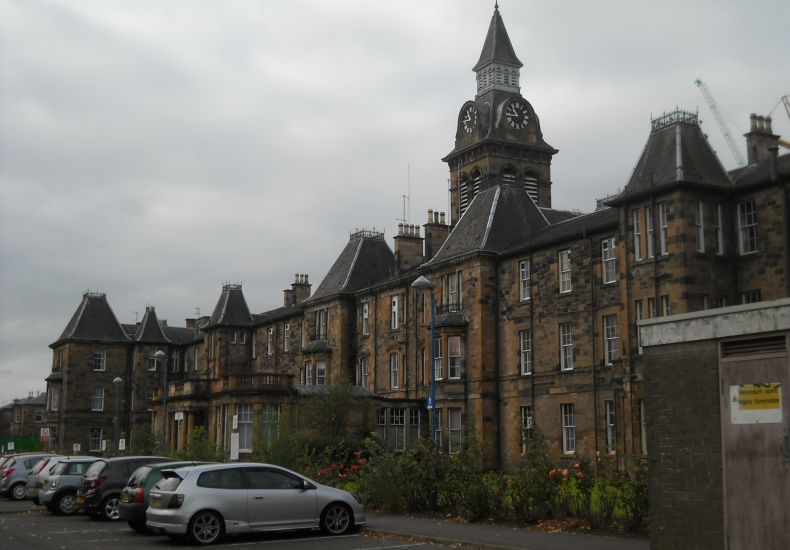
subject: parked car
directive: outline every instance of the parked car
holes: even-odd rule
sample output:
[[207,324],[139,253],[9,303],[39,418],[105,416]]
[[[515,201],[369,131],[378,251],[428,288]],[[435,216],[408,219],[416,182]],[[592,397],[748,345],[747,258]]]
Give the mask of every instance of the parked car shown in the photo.
[[99,459],[95,457],[85,456],[71,456],[62,458],[52,469],[49,478],[43,482],[43,486],[39,493],[39,500],[41,504],[46,506],[53,513],[65,515],[75,514],[79,509],[76,495],[82,477],[92,463]]
[[77,500],[80,507],[93,517],[108,520],[119,520],[118,509],[118,504],[121,491],[126,484],[132,472],[141,466],[148,464],[166,462],[172,462],[171,458],[156,456],[132,456],[101,459],[93,462],[81,479],[80,486],[77,493]]
[[26,485],[26,497],[32,500],[37,506],[39,503],[39,492],[43,485],[45,479],[48,479],[51,471],[57,463],[59,459],[66,458],[62,455],[53,455],[41,458],[39,462],[34,467],[28,478]]
[[147,527],[172,537],[186,536],[194,543],[204,545],[214,543],[224,535],[266,530],[321,529],[328,534],[339,535],[366,523],[366,510],[353,495],[345,491],[322,485],[293,471],[274,465],[255,463],[234,463],[228,464],[207,465],[163,471],[163,478],[150,492],[147,514]]
[[41,458],[49,456],[49,453],[32,453],[30,454],[21,454],[14,457],[5,463],[2,473],[0,475],[0,495],[9,497],[14,500],[20,500],[24,499],[26,495],[26,491],[25,487],[30,473],[35,465]]
[[142,466],[133,472],[121,493],[120,501],[118,507],[120,519],[126,520],[131,528],[139,532],[147,531],[146,522],[146,513],[149,503],[149,491],[162,477],[163,470],[191,467],[208,463],[204,462],[183,461],[181,462],[169,462]]

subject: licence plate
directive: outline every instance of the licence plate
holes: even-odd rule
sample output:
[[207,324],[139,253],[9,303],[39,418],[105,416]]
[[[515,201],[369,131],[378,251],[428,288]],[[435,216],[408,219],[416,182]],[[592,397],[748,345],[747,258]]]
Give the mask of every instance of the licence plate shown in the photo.
[[149,506],[159,508],[161,505],[161,498],[152,496],[150,497],[149,498]]
[[85,504],[85,499],[83,496],[79,496],[78,495],[77,500],[78,505],[82,505]]

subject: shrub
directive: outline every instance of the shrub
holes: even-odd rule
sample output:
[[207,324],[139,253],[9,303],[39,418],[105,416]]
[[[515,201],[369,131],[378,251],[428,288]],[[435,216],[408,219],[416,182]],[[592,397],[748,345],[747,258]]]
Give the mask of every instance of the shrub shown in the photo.
[[547,446],[541,432],[535,429],[531,440],[527,442],[526,448],[523,454],[522,466],[516,479],[516,486],[515,490],[518,496],[514,503],[514,511],[521,520],[530,523],[543,519],[564,515],[565,508],[560,498],[557,477],[551,477],[552,465]]
[[631,472],[624,472],[622,475],[621,490],[621,498],[620,502],[626,519],[626,529],[633,532],[638,531],[648,513],[648,498],[647,465],[645,460],[634,459]]

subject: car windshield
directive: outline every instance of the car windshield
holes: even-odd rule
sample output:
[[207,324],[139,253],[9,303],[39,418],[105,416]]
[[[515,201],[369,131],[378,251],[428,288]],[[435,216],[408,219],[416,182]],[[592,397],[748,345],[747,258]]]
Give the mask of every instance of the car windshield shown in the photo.
[[85,477],[89,478],[93,478],[97,477],[103,471],[107,464],[104,460],[99,460],[92,463],[86,472]]
[[51,475],[61,475],[65,469],[68,463],[64,462],[59,462],[50,471]]
[[143,485],[148,474],[151,470],[151,466],[143,466],[134,471],[128,481],[128,486],[134,488],[139,487]]

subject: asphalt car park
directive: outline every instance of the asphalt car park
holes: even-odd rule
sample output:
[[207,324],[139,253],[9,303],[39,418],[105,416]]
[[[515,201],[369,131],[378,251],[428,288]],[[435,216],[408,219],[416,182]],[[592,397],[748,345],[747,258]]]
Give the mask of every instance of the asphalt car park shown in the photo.
[[[0,540],[3,548],[50,550],[72,550],[162,548],[195,548],[184,541],[174,541],[164,536],[137,533],[124,522],[99,522],[82,513],[75,516],[59,516],[51,514],[42,506],[36,506],[30,501],[8,501],[4,499],[0,501]],[[449,549],[450,547],[414,541],[392,536],[375,536],[367,534],[364,528],[346,535],[336,536],[326,536],[317,531],[302,531],[245,535],[227,538],[211,547],[246,547],[273,548],[293,550],[336,550],[413,549],[429,547],[433,550]]]

